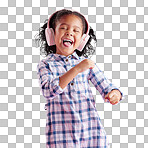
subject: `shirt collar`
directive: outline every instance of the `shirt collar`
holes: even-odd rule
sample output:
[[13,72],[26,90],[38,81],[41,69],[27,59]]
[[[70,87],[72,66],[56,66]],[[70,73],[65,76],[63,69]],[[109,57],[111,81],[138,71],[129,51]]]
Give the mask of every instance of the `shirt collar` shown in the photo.
[[72,53],[71,55],[67,56],[67,57],[63,55],[57,54],[53,53],[55,54],[49,54],[48,58],[54,57],[54,60],[58,60],[60,58],[61,59],[72,58],[70,59],[76,58],[74,59],[79,59],[79,57],[76,52]]
[[71,55],[77,59],[81,58],[77,55],[76,51]]

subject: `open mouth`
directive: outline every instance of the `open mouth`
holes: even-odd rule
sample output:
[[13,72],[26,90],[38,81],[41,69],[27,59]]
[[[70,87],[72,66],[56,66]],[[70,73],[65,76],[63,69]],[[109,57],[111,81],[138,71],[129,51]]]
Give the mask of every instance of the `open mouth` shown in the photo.
[[69,39],[64,39],[63,41],[63,45],[67,47],[71,46],[73,43],[73,41]]

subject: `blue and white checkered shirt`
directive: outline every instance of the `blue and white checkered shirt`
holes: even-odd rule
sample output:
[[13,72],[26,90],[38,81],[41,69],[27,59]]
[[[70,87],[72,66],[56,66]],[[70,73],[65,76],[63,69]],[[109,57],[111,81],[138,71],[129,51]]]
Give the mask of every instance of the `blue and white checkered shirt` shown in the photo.
[[56,54],[49,54],[46,59],[41,60],[37,67],[38,72],[37,72],[42,93],[45,98],[46,98],[47,102],[46,106],[47,110],[47,125],[46,123],[47,148],[108,148],[109,146],[105,131],[100,121],[99,116],[95,107],[95,102],[89,83],[89,79],[102,96],[104,98],[107,93],[113,89],[117,89],[104,75],[96,65],[93,69],[89,69],[79,74],[63,89],[59,86],[59,77],[61,76],[83,60],[86,58],[80,57],[74,52],[73,54],[67,57],[62,55]]

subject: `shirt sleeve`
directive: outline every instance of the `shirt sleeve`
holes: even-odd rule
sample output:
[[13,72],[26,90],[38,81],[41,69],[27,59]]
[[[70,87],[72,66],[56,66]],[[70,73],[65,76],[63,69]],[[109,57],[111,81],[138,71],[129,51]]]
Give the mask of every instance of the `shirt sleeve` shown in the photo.
[[52,99],[56,96],[60,94],[65,90],[61,88],[59,84],[59,77],[57,77],[53,76],[53,74],[51,70],[50,71],[48,63],[44,60],[42,60],[37,66],[37,74],[39,81],[40,88],[44,97],[48,99]]
[[120,91],[122,98],[121,96],[121,100],[122,100],[124,96],[123,95],[123,94],[116,86],[111,83],[112,82],[108,80],[103,73],[95,63],[95,67],[92,69],[90,69],[89,78],[92,83],[99,92],[104,100],[105,98],[105,97],[108,93],[114,89],[116,89]]

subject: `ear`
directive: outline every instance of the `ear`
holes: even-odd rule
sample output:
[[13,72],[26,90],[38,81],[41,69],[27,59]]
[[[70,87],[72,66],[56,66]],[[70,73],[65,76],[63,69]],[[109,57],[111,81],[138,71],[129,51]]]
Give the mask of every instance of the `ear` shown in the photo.
[[50,46],[55,45],[54,34],[54,32],[52,28],[46,28],[45,33],[47,44]]
[[82,38],[81,39],[79,47],[78,46],[77,50],[82,51],[88,40],[89,40],[90,36],[86,34],[83,34]]

